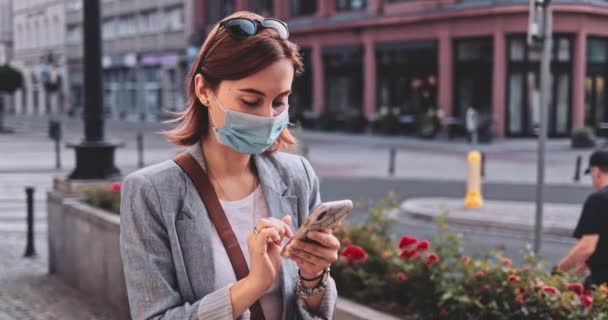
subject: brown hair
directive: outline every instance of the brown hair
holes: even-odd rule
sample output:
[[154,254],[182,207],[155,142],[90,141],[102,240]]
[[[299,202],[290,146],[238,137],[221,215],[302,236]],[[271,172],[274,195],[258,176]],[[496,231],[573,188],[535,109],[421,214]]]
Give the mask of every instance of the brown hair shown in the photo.
[[[214,27],[201,47],[188,75],[186,84],[188,101],[185,110],[175,114],[176,118],[165,122],[179,124],[176,128],[163,132],[169,141],[177,145],[188,146],[198,143],[209,132],[208,108],[202,105],[195,93],[195,76],[200,73],[210,88],[215,90],[222,80],[238,80],[249,76],[282,59],[287,59],[292,62],[296,73],[302,72],[303,68],[298,46],[289,40],[281,38],[275,29],[264,28],[255,35],[243,40],[233,39],[224,28],[220,28],[218,23]],[[272,152],[281,149],[286,149],[296,144],[296,140],[286,128],[268,151]],[[245,17],[253,19],[263,19],[263,17],[250,12],[237,12],[225,18]]]

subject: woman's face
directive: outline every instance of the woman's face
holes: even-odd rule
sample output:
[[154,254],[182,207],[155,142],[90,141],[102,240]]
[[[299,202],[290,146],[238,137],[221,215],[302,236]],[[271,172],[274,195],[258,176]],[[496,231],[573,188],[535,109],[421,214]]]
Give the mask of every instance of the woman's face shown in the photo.
[[263,117],[274,117],[286,110],[294,74],[293,64],[288,59],[283,59],[248,77],[238,80],[227,80],[221,81],[218,87],[213,91],[205,84],[200,74],[195,77],[198,100],[208,107],[211,114],[210,127],[214,125],[220,128],[224,125],[224,114],[222,108]]

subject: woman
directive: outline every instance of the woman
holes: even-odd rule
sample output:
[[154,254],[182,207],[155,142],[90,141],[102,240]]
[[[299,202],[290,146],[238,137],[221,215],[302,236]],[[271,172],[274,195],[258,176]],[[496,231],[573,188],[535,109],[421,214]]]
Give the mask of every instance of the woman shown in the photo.
[[236,277],[230,254],[223,244],[206,207],[190,177],[175,161],[167,161],[132,173],[123,181],[121,211],[121,250],[131,312],[134,319],[210,319],[259,318],[259,313],[249,311],[260,305],[266,319],[332,319],[338,294],[329,273],[329,266],[336,261],[339,242],[329,230],[307,234],[315,243],[292,241],[281,257],[282,243],[303,221],[311,209],[320,202],[318,180],[308,161],[301,157],[277,151],[297,143],[286,128],[288,121],[288,98],[295,73],[303,70],[297,46],[288,40],[288,31],[285,23],[246,12],[231,15],[216,25],[202,46],[188,78],[189,104],[176,120],[180,125],[164,134],[177,145],[190,146],[188,153],[205,171],[217,197],[249,268],[249,274],[240,280]]

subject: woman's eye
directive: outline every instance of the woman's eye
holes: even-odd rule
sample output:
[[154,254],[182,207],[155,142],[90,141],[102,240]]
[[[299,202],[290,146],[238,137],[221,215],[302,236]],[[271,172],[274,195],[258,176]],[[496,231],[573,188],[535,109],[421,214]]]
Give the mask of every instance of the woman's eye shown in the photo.
[[257,105],[259,101],[255,101],[251,102],[253,101],[242,100],[246,105],[250,107],[254,107],[257,106]]
[[285,103],[283,102],[275,102],[277,103],[273,103],[273,108],[279,108],[285,106]]

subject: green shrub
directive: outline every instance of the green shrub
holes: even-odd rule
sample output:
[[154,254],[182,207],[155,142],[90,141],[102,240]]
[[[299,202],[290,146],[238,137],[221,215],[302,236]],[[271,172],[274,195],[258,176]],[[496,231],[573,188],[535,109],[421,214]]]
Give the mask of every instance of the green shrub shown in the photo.
[[583,292],[579,283],[582,278],[581,274],[568,274],[561,276],[553,276],[545,270],[545,264],[528,252],[521,267],[515,267],[501,251],[491,251],[476,259],[462,255],[462,236],[448,231],[445,219],[440,219],[438,235],[430,240],[421,240],[405,235],[398,240],[393,239],[388,232],[391,222],[383,212],[396,208],[397,202],[389,199],[382,202],[370,212],[370,219],[364,224],[346,225],[338,229],[335,234],[342,241],[341,258],[331,269],[341,295],[371,306],[400,316],[413,315],[418,319],[604,319],[608,316],[608,286],[602,286],[593,291]]
[[87,189],[83,192],[85,196],[85,202],[90,205],[94,207],[99,208],[119,215],[120,209],[120,193],[121,183],[115,183],[108,187],[101,187],[91,188]]

